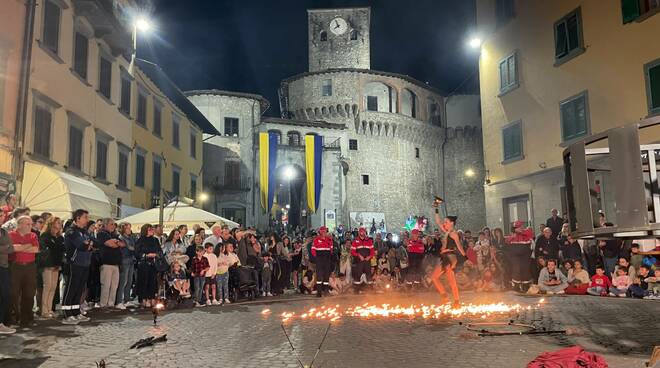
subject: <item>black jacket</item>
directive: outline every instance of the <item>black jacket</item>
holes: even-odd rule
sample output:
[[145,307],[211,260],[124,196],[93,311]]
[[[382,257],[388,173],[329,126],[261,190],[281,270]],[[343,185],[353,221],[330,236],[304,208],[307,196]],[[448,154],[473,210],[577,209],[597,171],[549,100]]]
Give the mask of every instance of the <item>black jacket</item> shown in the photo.
[[64,251],[64,238],[62,235],[58,236],[54,236],[49,233],[44,233],[39,238],[40,245],[39,262],[41,267],[59,267],[63,265]]

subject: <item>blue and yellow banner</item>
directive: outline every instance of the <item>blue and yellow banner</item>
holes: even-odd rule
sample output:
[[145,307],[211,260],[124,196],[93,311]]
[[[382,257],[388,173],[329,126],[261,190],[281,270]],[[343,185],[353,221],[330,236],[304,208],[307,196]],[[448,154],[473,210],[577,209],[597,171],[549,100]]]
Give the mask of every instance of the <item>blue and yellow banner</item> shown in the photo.
[[262,206],[267,213],[272,209],[275,192],[275,174],[277,155],[278,135],[274,132],[261,132],[259,135],[259,154],[260,188],[261,202]]
[[305,135],[305,150],[306,172],[307,194],[307,201],[309,210],[313,213],[316,212],[320,203],[321,185],[322,163],[323,137],[318,135]]

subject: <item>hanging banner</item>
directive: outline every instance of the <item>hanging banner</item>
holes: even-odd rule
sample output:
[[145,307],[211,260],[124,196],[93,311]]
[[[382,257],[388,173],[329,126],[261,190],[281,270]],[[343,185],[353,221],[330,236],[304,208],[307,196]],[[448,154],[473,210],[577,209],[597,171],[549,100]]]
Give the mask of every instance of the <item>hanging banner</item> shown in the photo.
[[318,135],[305,135],[305,150],[306,172],[307,198],[308,207],[311,213],[315,213],[320,203],[321,185],[322,163],[323,137]]
[[275,191],[275,172],[277,156],[278,135],[274,132],[261,132],[259,135],[259,158],[260,188],[261,202],[262,206],[267,213],[272,209]]

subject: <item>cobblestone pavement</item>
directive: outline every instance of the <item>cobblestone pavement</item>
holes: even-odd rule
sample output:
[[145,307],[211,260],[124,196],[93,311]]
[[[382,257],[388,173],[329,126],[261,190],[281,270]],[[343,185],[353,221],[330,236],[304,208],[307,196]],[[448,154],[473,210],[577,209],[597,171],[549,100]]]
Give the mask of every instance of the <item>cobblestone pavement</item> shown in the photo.
[[[150,312],[92,312],[93,323],[65,326],[53,321],[40,322],[38,327],[0,338],[0,367],[94,367],[97,360],[105,359],[108,367],[299,367],[296,356],[305,364],[311,362],[329,322],[293,320],[284,324],[297,351],[293,353],[281,327],[280,314],[285,311],[299,312],[322,304],[360,305],[365,302],[382,303],[434,303],[437,297],[433,292],[407,295],[398,294],[347,296],[324,299],[312,298],[291,299],[279,302],[246,304],[171,311],[162,315],[156,328],[152,325]],[[466,329],[466,320],[375,319],[363,320],[347,317],[333,323],[314,367],[388,367],[406,365],[412,367],[523,367],[539,353],[577,344],[603,355],[611,367],[642,368],[654,345],[660,345],[660,302],[651,301],[581,296],[553,296],[539,307],[510,317],[502,316],[495,319],[505,321],[510,319],[551,329],[570,329],[570,335],[539,335],[480,337]],[[512,293],[498,293],[477,295],[466,293],[464,299],[468,302],[502,302],[536,306],[538,298],[519,296]],[[140,338],[163,333],[168,334],[168,342],[137,350],[128,350],[129,346]],[[273,310],[269,316],[260,314],[266,308]]]

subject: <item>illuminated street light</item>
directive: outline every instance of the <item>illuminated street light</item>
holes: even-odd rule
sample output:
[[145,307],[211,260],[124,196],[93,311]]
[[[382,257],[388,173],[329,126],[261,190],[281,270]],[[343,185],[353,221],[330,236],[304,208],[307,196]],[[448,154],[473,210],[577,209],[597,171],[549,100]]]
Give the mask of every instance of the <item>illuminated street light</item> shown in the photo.
[[143,17],[141,17],[135,20],[135,28],[141,32],[146,32],[150,30],[152,26],[149,20]]
[[287,166],[284,171],[284,178],[288,180],[290,180],[294,178],[295,176],[295,171],[293,167],[291,166]]
[[469,46],[474,49],[478,49],[481,45],[482,43],[482,39],[478,37],[474,37],[470,39],[468,43]]
[[204,202],[208,200],[209,197],[207,193],[203,192],[199,194],[198,198],[200,202]]
[[465,176],[469,177],[473,177],[475,176],[475,172],[472,168],[468,168],[465,172]]

